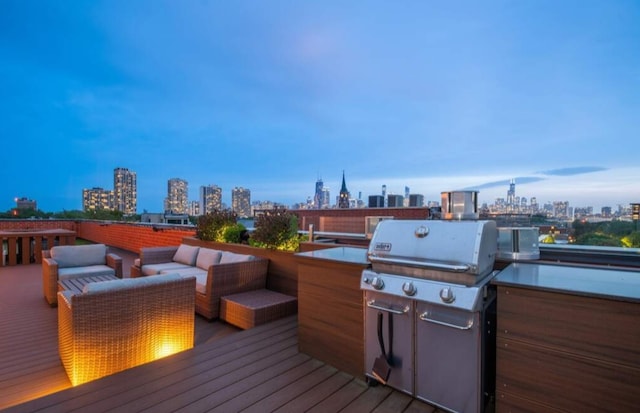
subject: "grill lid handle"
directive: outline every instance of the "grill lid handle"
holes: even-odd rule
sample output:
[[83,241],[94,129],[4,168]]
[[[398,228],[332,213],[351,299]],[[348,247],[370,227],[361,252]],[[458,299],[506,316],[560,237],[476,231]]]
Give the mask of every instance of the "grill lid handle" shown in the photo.
[[467,272],[471,270],[472,266],[468,264],[452,264],[429,261],[421,261],[399,258],[388,258],[373,256],[369,255],[370,262],[377,263],[397,264],[421,268],[427,268],[450,271],[453,272]]

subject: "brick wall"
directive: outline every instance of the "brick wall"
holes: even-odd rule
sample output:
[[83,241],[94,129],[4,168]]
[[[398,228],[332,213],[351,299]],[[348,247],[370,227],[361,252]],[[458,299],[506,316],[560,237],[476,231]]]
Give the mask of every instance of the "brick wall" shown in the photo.
[[0,221],[0,231],[34,230],[61,229],[76,231],[76,221],[72,220],[31,220],[5,219]]
[[154,226],[131,223],[114,223],[104,222],[84,221],[78,223],[77,236],[94,242],[101,243],[130,251],[135,253],[139,253],[142,247],[166,246],[181,244],[184,237],[190,237],[195,236],[196,231],[193,227],[166,226],[154,225]]
[[100,221],[49,220],[11,220],[0,220],[0,231],[36,230],[55,229],[64,229],[76,232],[77,237],[98,243],[102,243],[136,253],[143,247],[179,245],[184,237],[190,237],[195,236],[196,230],[192,227],[188,227],[161,225],[153,225],[132,223]]

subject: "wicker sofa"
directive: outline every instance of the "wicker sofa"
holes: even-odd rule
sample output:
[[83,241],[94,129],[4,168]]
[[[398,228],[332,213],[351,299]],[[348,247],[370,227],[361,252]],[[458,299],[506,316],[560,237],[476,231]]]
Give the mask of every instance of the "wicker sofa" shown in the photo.
[[219,318],[221,297],[242,292],[266,288],[266,284],[269,260],[265,258],[193,246],[183,244],[178,246],[142,248],[138,257],[131,268],[131,277],[141,277],[167,273],[177,273],[183,276],[196,276],[195,297],[195,312],[210,320]]
[[107,247],[103,244],[92,244],[90,245],[75,245],[55,246],[48,250],[42,251],[42,265],[43,289],[44,297],[51,306],[55,306],[57,302],[58,281],[65,279],[93,276],[109,275],[122,278],[122,258],[115,254],[107,252]]
[[194,310],[195,300],[194,296],[195,278],[180,276],[176,274],[168,274],[155,277],[132,279],[123,279],[85,284],[82,293],[75,293],[69,290],[58,292],[59,353],[71,382],[74,386],[166,356],[193,347],[195,318]]

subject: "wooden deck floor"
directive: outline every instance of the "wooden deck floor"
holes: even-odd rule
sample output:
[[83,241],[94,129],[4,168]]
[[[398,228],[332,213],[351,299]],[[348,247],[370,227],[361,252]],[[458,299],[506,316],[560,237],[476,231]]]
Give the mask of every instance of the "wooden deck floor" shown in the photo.
[[[297,318],[291,317],[246,331],[240,331],[222,322],[209,323],[198,316],[196,322],[196,346],[192,349],[172,356],[76,387],[71,386],[58,356],[57,345],[57,310],[48,306],[43,297],[39,265],[0,267],[0,409],[7,412],[58,412],[89,411],[93,413],[110,411],[129,412],[151,411],[156,412],[182,411],[187,412],[213,411],[228,412],[242,411],[321,412],[438,412],[435,408],[387,387],[369,387],[362,381],[299,352],[297,344]],[[125,275],[128,274],[130,256],[125,259]]]

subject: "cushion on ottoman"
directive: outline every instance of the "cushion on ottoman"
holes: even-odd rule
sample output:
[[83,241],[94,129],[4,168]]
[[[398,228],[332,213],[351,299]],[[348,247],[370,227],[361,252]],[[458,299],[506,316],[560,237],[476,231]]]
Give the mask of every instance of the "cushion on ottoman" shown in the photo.
[[255,290],[222,297],[220,305],[220,318],[227,322],[243,329],[248,329],[277,319],[283,317],[295,314],[297,311],[297,298],[266,289]]

